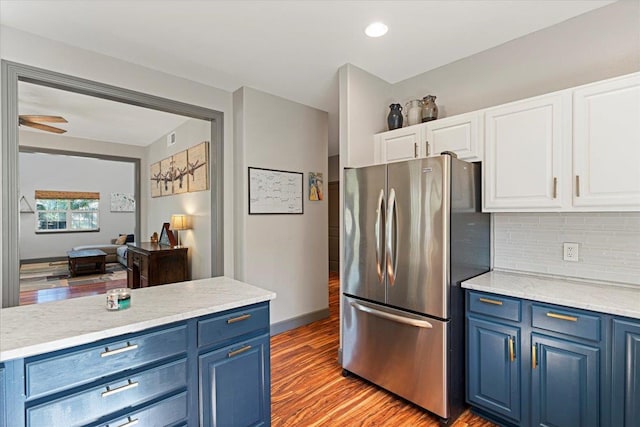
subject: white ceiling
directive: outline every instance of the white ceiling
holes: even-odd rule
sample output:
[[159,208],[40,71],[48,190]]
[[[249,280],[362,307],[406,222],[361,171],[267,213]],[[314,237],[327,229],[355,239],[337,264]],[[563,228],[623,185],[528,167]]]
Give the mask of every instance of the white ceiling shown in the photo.
[[[1,0],[0,23],[74,46],[101,53],[230,91],[248,86],[327,111],[333,121],[329,153],[337,155],[338,68],[346,63],[351,63],[391,83],[395,83],[608,4],[613,1],[555,0],[551,1],[523,0],[501,1],[484,0],[470,1],[275,1],[145,1],[139,0],[47,1],[19,1]],[[374,20],[383,20],[389,27],[389,33],[382,38],[370,39],[363,34],[364,27]]]
[[[69,123],[51,123],[50,125],[66,130],[65,136],[141,146],[147,146],[175,129],[190,118],[186,117],[103,99],[23,82],[19,82],[18,90],[19,96],[19,114],[50,115],[58,115],[64,117]],[[41,131],[25,126],[21,126],[21,130],[43,133]]]

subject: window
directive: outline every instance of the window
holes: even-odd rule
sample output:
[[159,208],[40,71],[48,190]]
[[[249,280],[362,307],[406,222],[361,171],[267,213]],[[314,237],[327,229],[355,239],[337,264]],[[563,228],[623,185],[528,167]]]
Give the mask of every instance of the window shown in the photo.
[[35,197],[36,201],[36,231],[45,232],[93,231],[99,231],[99,193],[55,191],[46,191],[38,190]]

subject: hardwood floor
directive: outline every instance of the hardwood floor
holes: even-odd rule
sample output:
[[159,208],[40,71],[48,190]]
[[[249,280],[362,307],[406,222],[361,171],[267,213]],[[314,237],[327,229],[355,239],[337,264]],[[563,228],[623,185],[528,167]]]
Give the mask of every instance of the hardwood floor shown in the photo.
[[[331,273],[329,280],[329,299],[330,317],[278,335],[271,338],[272,408],[272,426],[438,426],[438,419],[425,411],[361,379],[341,376],[342,369],[337,360],[339,341],[339,276]],[[489,427],[493,424],[466,411],[453,425],[457,427],[471,426]]]
[[91,284],[85,284],[77,286],[69,286],[29,291],[20,291],[19,304],[24,305],[42,303],[92,295],[105,294],[109,289],[123,288],[127,288],[127,278],[120,280],[114,280],[106,282]]

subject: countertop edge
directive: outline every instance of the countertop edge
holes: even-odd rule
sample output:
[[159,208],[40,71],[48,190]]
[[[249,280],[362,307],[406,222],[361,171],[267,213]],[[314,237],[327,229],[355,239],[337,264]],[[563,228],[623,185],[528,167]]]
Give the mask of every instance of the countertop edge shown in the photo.
[[[466,289],[525,299],[537,302],[554,304],[563,306],[636,319],[640,319],[640,307],[625,307],[629,293],[637,293],[640,299],[640,287],[629,285],[604,284],[599,282],[577,281],[554,277],[538,276],[531,274],[511,272],[491,271],[462,282],[461,286]],[[564,293],[573,296],[558,296],[559,285]],[[599,290],[606,294],[606,298],[598,294]],[[587,288],[593,292],[588,293],[584,292]]]

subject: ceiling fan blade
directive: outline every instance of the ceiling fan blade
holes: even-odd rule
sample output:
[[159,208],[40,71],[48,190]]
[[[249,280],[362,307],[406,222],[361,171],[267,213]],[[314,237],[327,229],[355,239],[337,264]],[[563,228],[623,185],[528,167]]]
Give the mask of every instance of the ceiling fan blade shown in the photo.
[[60,116],[42,115],[20,115],[19,118],[29,121],[36,122],[40,122],[61,123],[67,123],[67,120]]
[[46,125],[38,123],[32,122],[26,120],[20,119],[20,124],[26,126],[31,127],[45,131],[61,134],[66,132],[66,130]]

